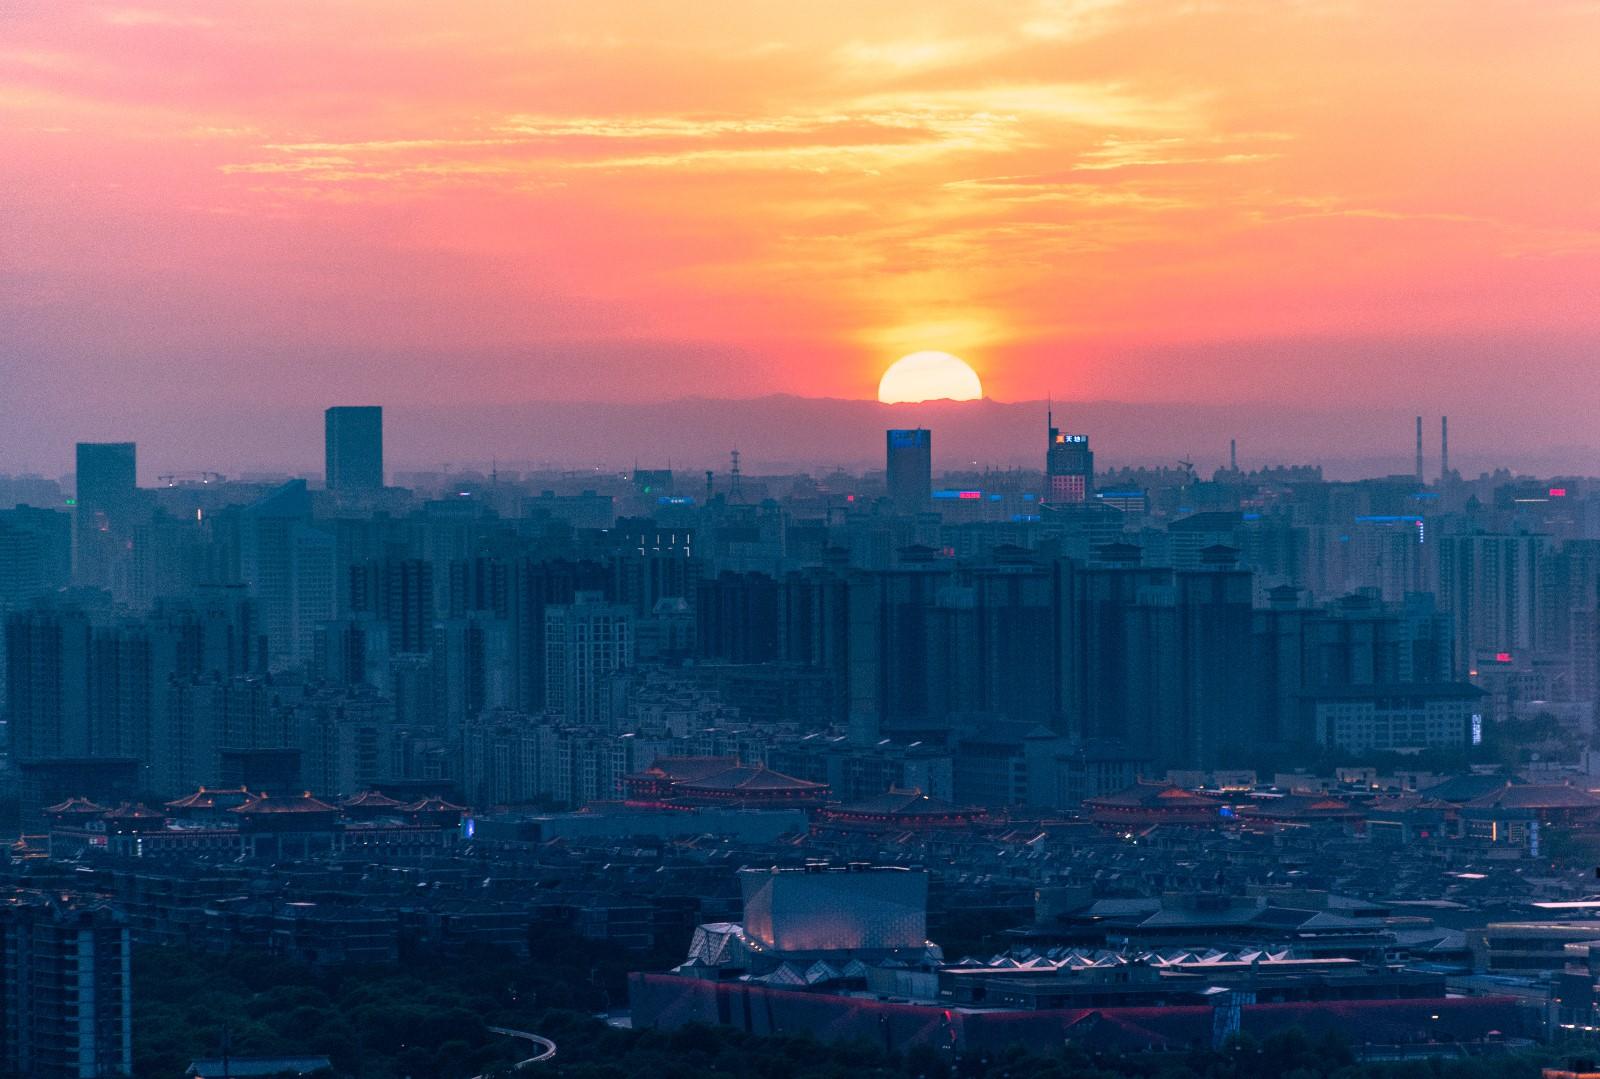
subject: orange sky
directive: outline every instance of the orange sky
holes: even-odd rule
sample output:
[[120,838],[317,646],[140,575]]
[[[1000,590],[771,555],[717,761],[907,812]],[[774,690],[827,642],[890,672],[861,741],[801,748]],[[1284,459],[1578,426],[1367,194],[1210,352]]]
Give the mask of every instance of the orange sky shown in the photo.
[[342,398],[404,403],[790,393],[867,397],[894,356],[925,347],[964,355],[996,398],[1179,400],[1507,407],[1579,437],[1600,401],[1592,364],[1600,327],[1600,5],[1589,0],[1138,2],[1094,0],[590,3],[282,0],[105,5],[49,0],[0,0],[0,374],[16,402],[70,399],[86,414],[159,414],[164,401],[311,404]]

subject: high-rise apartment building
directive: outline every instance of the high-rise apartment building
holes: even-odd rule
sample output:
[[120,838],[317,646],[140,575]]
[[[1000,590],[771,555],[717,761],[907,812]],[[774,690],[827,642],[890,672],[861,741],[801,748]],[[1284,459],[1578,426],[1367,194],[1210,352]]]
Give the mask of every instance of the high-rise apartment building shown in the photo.
[[330,490],[354,491],[381,489],[384,484],[382,410],[381,406],[335,406],[325,410],[325,486]]
[[0,1068],[5,1074],[44,1079],[107,1079],[132,1073],[131,944],[126,920],[107,904],[54,895],[21,898],[0,906],[0,977],[3,987],[3,1023],[0,1027]]
[[247,508],[241,513],[240,574],[258,604],[263,629],[268,641],[269,661],[274,670],[310,662],[314,659],[316,632],[322,623],[336,617],[336,546],[334,536],[313,524],[309,497],[304,480],[293,480]]
[[385,622],[389,629],[389,647],[394,652],[425,652],[430,648],[435,617],[435,590],[433,564],[423,559],[403,558],[382,558],[352,566],[350,574],[349,611],[358,614],[369,614]]
[[1510,657],[1539,647],[1538,635],[1543,562],[1549,555],[1550,537],[1539,534],[1499,534],[1475,533],[1441,536],[1438,543],[1440,604],[1452,616],[1456,669],[1469,672],[1479,655]]
[[928,509],[931,497],[931,430],[919,429],[891,429],[887,431],[887,481],[888,495],[896,513],[908,514],[924,512]]
[[617,671],[632,666],[634,658],[633,613],[623,605],[606,602],[600,592],[579,592],[571,603],[545,609],[545,707],[573,723],[586,724],[598,722],[605,677]]

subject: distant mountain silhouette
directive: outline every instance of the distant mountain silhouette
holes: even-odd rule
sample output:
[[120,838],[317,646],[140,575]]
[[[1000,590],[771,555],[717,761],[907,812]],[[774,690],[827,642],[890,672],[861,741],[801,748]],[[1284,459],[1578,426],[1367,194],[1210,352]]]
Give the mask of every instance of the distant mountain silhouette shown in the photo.
[[[386,460],[389,472],[451,463],[458,467],[486,465],[493,459],[509,469],[543,466],[621,470],[632,466],[727,470],[729,450],[738,448],[748,473],[825,467],[882,468],[885,427],[931,427],[936,468],[1043,467],[1046,402],[936,402],[890,406],[871,401],[774,395],[747,399],[681,398],[654,403],[542,402],[386,407]],[[1323,463],[1330,478],[1410,472],[1414,454],[1412,414],[1401,410],[1315,410],[1240,404],[1233,406],[1056,401],[1057,426],[1090,434],[1099,468],[1193,460],[1203,476],[1226,463],[1229,437],[1238,437],[1240,462],[1245,469],[1280,463]],[[248,467],[320,474],[323,438],[321,408],[269,411],[207,410],[175,415],[129,417],[113,434],[140,441],[141,475],[177,468],[212,468],[232,474]],[[1452,416],[1452,462],[1465,472],[1499,465],[1566,474],[1596,471],[1592,452],[1554,446],[1533,452],[1505,444],[1499,431]],[[1437,417],[1428,418],[1427,470],[1437,472]]]

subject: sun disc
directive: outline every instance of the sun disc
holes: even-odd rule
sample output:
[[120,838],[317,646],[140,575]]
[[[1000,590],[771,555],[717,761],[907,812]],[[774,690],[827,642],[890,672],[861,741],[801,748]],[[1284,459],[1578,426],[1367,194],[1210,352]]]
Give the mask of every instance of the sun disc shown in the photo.
[[968,401],[982,399],[983,392],[980,380],[971,366],[952,354],[936,351],[919,351],[903,357],[891,365],[884,373],[880,381],[878,396],[880,403],[890,404],[942,400]]

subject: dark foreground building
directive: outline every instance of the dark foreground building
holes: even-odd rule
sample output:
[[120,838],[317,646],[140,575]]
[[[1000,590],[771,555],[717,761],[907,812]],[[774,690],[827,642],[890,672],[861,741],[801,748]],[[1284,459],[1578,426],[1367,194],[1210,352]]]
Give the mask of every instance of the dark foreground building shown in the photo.
[[25,893],[0,904],[0,973],[3,977],[3,1023],[0,1027],[0,1069],[6,1074],[41,1079],[108,1079],[132,1072],[132,1024],[129,933],[124,919],[107,904]]

